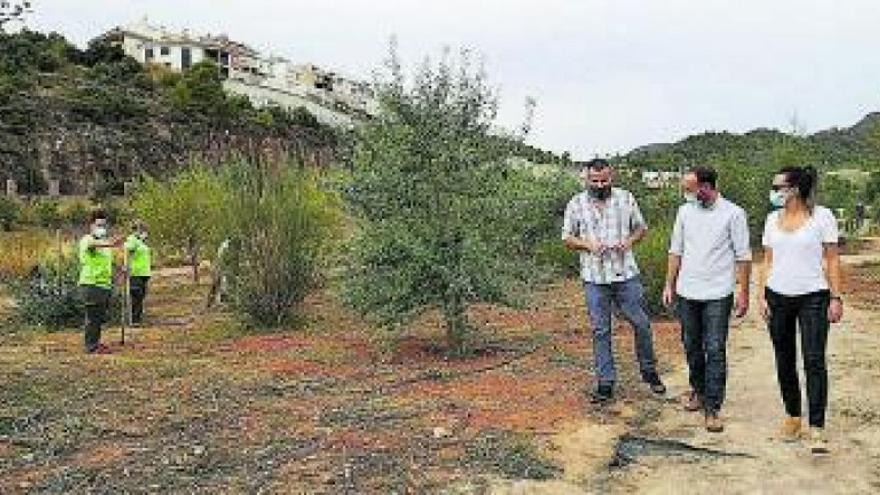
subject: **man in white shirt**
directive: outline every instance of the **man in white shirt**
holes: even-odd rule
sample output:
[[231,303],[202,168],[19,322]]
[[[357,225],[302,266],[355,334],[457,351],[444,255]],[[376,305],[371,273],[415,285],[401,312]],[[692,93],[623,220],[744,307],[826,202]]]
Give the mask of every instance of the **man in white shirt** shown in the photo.
[[676,309],[682,325],[682,337],[689,368],[691,390],[684,409],[691,411],[704,409],[707,429],[712,432],[723,432],[723,423],[719,416],[725,393],[727,372],[726,351],[730,314],[735,304],[737,317],[743,317],[748,310],[751,257],[747,219],[743,209],[722,197],[716,188],[717,174],[711,167],[694,167],[681,180],[686,203],[678,209],[670,245],[667,275],[662,301],[669,307],[676,303]]

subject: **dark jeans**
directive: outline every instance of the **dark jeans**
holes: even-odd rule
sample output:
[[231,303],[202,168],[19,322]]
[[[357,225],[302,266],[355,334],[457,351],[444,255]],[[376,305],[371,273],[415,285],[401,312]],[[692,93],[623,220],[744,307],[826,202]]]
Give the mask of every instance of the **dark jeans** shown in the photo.
[[87,352],[92,352],[96,350],[100,344],[101,332],[101,328],[106,319],[107,312],[111,297],[111,290],[104,288],[93,286],[81,286],[82,295],[85,305],[85,317],[84,340],[85,348]]
[[143,304],[148,292],[148,284],[151,277],[132,276],[129,281],[130,286],[131,308],[131,321],[134,325],[142,322],[143,314]]
[[727,368],[726,349],[729,330],[729,321],[733,304],[733,295],[721,299],[701,301],[679,297],[677,301],[677,310],[682,328],[682,339],[689,368],[689,379],[692,389],[703,398],[704,407],[708,413],[718,413],[724,403],[727,377]]
[[806,384],[809,407],[809,424],[814,427],[824,427],[828,393],[828,385],[826,361],[827,338],[830,326],[827,314],[830,301],[830,292],[826,290],[799,296],[785,296],[768,289],[764,292],[770,311],[770,317],[768,325],[776,357],[777,375],[782,397],[787,414],[794,417],[800,417],[802,413],[801,402],[801,394],[796,362],[796,341],[797,327],[800,326],[802,355],[806,377]]
[[638,276],[623,282],[607,284],[585,283],[585,295],[592,325],[594,356],[596,373],[600,384],[613,385],[616,380],[616,373],[612,345],[612,315],[613,305],[619,307],[624,316],[633,326],[635,333],[635,346],[637,358],[643,378],[648,375],[656,373],[656,363],[650,319],[645,306],[643,286]]

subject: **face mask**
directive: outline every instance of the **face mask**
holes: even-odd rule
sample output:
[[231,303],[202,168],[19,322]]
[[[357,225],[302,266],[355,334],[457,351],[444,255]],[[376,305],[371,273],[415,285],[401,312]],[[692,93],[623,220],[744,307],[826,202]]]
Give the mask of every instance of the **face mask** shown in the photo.
[[771,204],[774,208],[780,208],[784,207],[788,196],[784,192],[771,190],[769,195],[769,199]]
[[107,235],[107,228],[105,227],[95,227],[93,231],[93,236],[98,239],[102,239],[106,237]]
[[687,192],[683,194],[684,201],[688,204],[697,204],[699,201],[697,194],[693,193]]
[[142,232],[138,234],[138,236],[142,241],[146,241],[148,238],[148,233],[146,232]]
[[589,190],[591,196],[596,199],[601,200],[605,200],[610,196],[611,192],[611,186],[599,187],[593,187],[591,186]]

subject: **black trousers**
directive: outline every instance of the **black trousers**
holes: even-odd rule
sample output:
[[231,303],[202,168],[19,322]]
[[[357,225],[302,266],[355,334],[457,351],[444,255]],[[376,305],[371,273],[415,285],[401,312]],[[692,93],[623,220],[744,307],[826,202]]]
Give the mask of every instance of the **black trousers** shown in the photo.
[[828,395],[828,383],[826,361],[827,338],[830,326],[827,314],[830,301],[830,292],[826,290],[798,296],[785,296],[777,293],[768,288],[765,294],[770,310],[769,329],[775,352],[778,382],[786,411],[789,416],[800,417],[802,413],[802,400],[796,362],[797,327],[800,327],[802,355],[804,367],[809,408],[809,425],[815,427],[824,427]]
[[111,299],[111,290],[105,288],[94,286],[81,286],[82,296],[85,306],[84,344],[87,352],[92,352],[96,350],[100,343],[102,325],[106,322],[108,309]]
[[150,277],[136,276],[131,276],[129,282],[130,286],[131,312],[132,323],[137,324],[142,322],[143,316],[144,301],[147,295]]

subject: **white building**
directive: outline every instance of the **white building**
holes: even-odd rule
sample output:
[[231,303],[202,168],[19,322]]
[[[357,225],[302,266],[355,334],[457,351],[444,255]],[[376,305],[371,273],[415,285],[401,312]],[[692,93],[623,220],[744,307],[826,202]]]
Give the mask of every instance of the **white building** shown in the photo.
[[231,40],[225,35],[196,35],[187,30],[172,32],[162,26],[151,25],[146,17],[136,23],[116,28],[107,33],[103,37],[121,46],[124,52],[143,64],[157,64],[175,71],[184,71],[204,60],[212,60],[217,64],[224,79],[243,84],[226,84],[228,90],[256,99],[253,104],[259,105],[276,104],[287,108],[294,101],[308,100],[324,106],[335,112],[357,111],[371,116],[378,112],[378,104],[369,85],[322,69],[313,64],[295,64],[284,58],[264,55],[247,45]]

